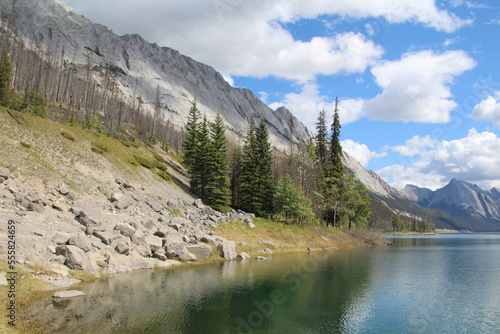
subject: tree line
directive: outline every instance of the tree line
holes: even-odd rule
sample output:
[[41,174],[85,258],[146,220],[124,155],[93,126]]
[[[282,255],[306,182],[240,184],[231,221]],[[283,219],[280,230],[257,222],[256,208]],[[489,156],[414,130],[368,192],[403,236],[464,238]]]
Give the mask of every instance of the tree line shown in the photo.
[[250,123],[243,147],[236,146],[232,154],[228,154],[228,144],[225,134],[225,128],[220,113],[212,124],[208,122],[206,116],[202,118],[195,99],[192,103],[186,127],[187,134],[184,144],[184,161],[189,173],[191,189],[218,210],[240,209],[264,217],[275,217],[291,223],[309,223],[322,220],[328,225],[338,227],[355,225],[360,226],[365,225],[370,214],[370,199],[367,195],[367,188],[343,167],[340,139],[341,126],[338,111],[338,100],[336,102],[330,133],[327,129],[325,111],[319,113],[316,138],[306,146],[298,144],[298,149],[293,149],[294,143],[291,143],[290,152],[280,152],[273,148],[270,142],[267,127],[264,119],[260,119],[259,124]]

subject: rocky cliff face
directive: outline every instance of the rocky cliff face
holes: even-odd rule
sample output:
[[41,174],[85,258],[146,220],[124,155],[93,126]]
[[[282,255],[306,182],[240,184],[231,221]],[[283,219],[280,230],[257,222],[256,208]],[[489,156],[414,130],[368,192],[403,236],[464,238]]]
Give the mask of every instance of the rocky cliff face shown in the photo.
[[484,191],[476,185],[464,181],[453,179],[449,184],[442,188],[434,191],[409,185],[405,187],[404,193],[418,204],[428,208],[439,209],[447,213],[468,229],[475,231],[500,231],[500,194],[498,189],[494,188],[488,191]]
[[[120,90],[132,103],[138,96],[146,103],[144,107],[153,113],[158,87],[159,89],[163,118],[181,127],[185,124],[187,115],[192,101],[196,98],[200,109],[212,121],[219,111],[235,135],[245,134],[251,121],[258,122],[262,117],[268,125],[272,142],[279,147],[287,147],[292,132],[294,142],[307,142],[313,134],[284,107],[273,111],[262,102],[248,89],[235,88],[225,81],[222,75],[209,66],[198,62],[170,48],[151,44],[138,35],[118,36],[106,27],[95,23],[76,13],[61,0],[10,0],[1,2],[0,9],[5,17],[15,12],[15,25],[18,32],[30,44],[44,50],[49,55],[56,58],[62,55],[68,61],[79,65],[82,71],[90,62],[90,66],[112,66]],[[289,124],[292,117],[295,125],[291,132]]]

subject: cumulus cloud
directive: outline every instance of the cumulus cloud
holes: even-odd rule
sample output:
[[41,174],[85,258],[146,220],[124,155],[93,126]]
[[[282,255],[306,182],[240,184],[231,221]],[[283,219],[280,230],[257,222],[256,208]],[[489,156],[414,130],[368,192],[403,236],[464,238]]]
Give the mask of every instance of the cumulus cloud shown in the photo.
[[370,161],[374,158],[379,158],[383,157],[387,155],[385,152],[381,153],[377,153],[370,150],[366,144],[361,144],[352,140],[348,139],[341,142],[342,148],[348,154],[353,157],[364,167],[366,167]]
[[385,0],[368,1],[363,0],[311,1],[260,0],[250,1],[246,0],[230,1],[223,0],[163,1],[159,0],[141,1],[131,1],[111,0],[105,1],[89,0],[85,1],[67,0],[77,11],[99,22],[107,24],[118,33],[138,33],[150,40],[176,49],[198,60],[213,66],[219,71],[226,74],[258,77],[275,76],[294,80],[307,81],[320,74],[328,75],[343,72],[349,73],[362,72],[380,58],[383,52],[382,48],[360,34],[348,32],[326,37],[315,37],[308,41],[295,40],[289,31],[283,28],[281,23],[295,21],[303,18],[312,19],[326,15],[354,18],[382,18],[391,23],[411,22],[422,24],[440,31],[451,32],[470,23],[445,10],[437,8],[433,0],[403,0],[399,1]]
[[435,147],[437,142],[429,135],[422,137],[417,135],[406,141],[405,145],[396,146],[391,148],[394,151],[398,152],[400,155],[409,157],[417,155],[421,153],[422,149]]
[[474,107],[472,114],[473,118],[477,120],[481,120],[488,121],[493,123],[495,127],[500,128],[500,91],[496,91],[494,96],[489,96]]
[[444,123],[450,121],[450,113],[457,105],[451,98],[450,86],[453,82],[455,77],[472,68],[476,65],[474,60],[462,51],[449,51],[439,54],[429,50],[404,54],[400,60],[392,61],[385,61],[371,69],[378,85],[382,88],[383,92],[370,100],[365,101],[364,108],[367,115],[376,120],[433,123]]
[[410,166],[395,165],[387,167],[376,172],[388,181],[395,180],[391,184],[399,189],[408,184],[415,184],[422,187],[436,189],[445,185],[453,178],[464,180],[477,184],[484,189],[500,186],[500,154],[500,138],[492,132],[479,132],[473,127],[464,138],[436,143],[432,149],[421,151],[420,155],[414,158]]

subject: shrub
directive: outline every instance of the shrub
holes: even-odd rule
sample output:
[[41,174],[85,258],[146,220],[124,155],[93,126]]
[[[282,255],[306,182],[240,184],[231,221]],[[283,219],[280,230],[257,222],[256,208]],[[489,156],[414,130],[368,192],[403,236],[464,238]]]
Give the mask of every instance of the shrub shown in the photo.
[[157,173],[160,177],[166,181],[171,181],[172,179],[170,175],[171,174],[169,174],[162,170],[159,170]]
[[63,137],[72,141],[73,141],[77,140],[70,134],[64,131],[62,131],[61,134]]
[[91,150],[96,153],[101,154],[102,154],[109,151],[108,147],[102,144],[93,142],[91,144]]
[[167,162],[165,160],[165,159],[158,154],[154,152],[153,154],[153,158],[154,157],[156,161],[163,163]]
[[31,148],[31,144],[21,141],[20,142],[21,146],[25,147],[26,148]]
[[136,156],[135,158],[138,163],[142,166],[148,169],[152,169],[156,167],[156,164],[153,162],[143,157],[140,157]]
[[45,117],[46,115],[46,105],[45,98],[41,95],[33,91],[30,91],[27,95],[26,99],[28,104],[28,107],[31,108],[31,111],[33,115],[41,117]]

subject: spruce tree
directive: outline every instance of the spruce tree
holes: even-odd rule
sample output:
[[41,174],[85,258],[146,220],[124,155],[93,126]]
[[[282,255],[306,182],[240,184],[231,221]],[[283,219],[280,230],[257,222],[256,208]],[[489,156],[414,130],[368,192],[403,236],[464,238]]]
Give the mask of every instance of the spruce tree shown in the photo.
[[200,113],[196,106],[196,99],[192,102],[192,106],[189,112],[188,117],[188,121],[186,125],[186,139],[184,142],[184,163],[188,169],[192,168],[196,159],[198,140],[199,125]]
[[1,54],[0,61],[0,105],[4,105],[4,106],[8,105],[10,98],[9,82],[11,79],[11,66],[8,55],[6,50],[4,49]]
[[211,161],[213,156],[212,145],[210,138],[210,131],[206,115],[205,114],[203,121],[200,125],[198,133],[198,144],[196,148],[196,154],[191,182],[194,178],[195,186],[192,185],[193,190],[203,197],[207,197],[207,187],[211,170]]
[[259,179],[258,184],[258,191],[260,198],[260,207],[258,213],[264,215],[270,215],[273,211],[273,198],[275,185],[272,166],[273,162],[272,149],[269,139],[267,127],[263,119],[261,119],[260,123],[256,130],[255,138],[256,140],[256,155],[258,170],[258,175]]
[[255,134],[255,126],[253,122],[251,122],[247,135],[245,139],[245,144],[243,148],[241,163],[241,174],[240,197],[240,208],[245,211],[255,213],[260,210],[259,178],[257,158],[256,154],[257,150],[257,146]]
[[211,155],[208,166],[209,172],[207,188],[207,197],[211,206],[218,211],[228,211],[231,203],[231,196],[229,174],[227,155],[227,151],[225,131],[225,127],[221,115],[218,114],[215,121],[211,126]]
[[328,158],[327,149],[327,130],[325,114],[324,108],[319,114],[318,118],[318,122],[316,124],[317,135],[316,136],[316,152],[318,160],[320,164],[321,168],[325,168],[326,163]]
[[340,141],[340,131],[341,127],[338,110],[338,100],[336,97],[334,115],[334,120],[331,129],[332,133],[330,151],[330,170],[327,176],[332,176],[339,179],[342,179],[344,173],[344,169],[341,158],[342,156],[342,149]]

